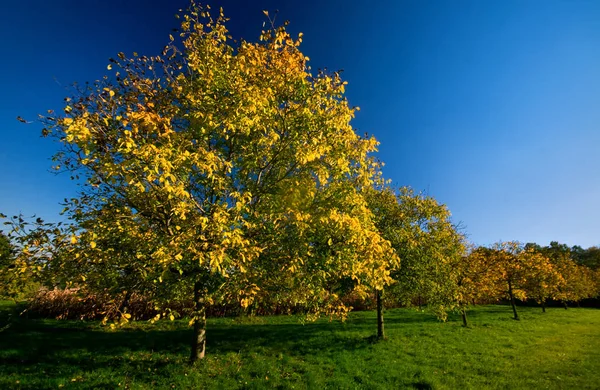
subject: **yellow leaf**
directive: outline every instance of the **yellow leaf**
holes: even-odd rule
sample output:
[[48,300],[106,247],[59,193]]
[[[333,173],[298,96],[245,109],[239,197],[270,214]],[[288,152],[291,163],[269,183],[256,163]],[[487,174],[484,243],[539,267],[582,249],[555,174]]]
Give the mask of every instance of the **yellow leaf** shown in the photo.
[[93,250],[96,246],[96,243],[93,241],[90,242],[90,246]]
[[175,318],[173,314],[172,313],[169,317],[171,321],[174,321]]
[[72,235],[71,238],[71,242],[72,244],[76,244],[77,242],[77,237],[74,235]]

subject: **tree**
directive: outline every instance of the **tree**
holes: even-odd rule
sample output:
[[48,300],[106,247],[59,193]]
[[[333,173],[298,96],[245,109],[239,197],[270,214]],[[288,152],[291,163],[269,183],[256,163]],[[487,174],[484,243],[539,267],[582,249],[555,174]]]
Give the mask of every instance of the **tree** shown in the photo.
[[13,249],[9,239],[4,233],[0,231],[0,263],[3,268],[9,265],[11,259],[13,254]]
[[502,290],[500,277],[500,273],[496,272],[495,264],[492,260],[492,251],[488,248],[484,247],[472,248],[469,254],[455,259],[451,275],[454,279],[456,284],[456,301],[457,309],[460,311],[464,327],[468,326],[467,312],[470,305],[480,301],[496,300]]
[[585,249],[579,246],[573,246],[571,249],[571,255],[573,259],[576,263],[580,265],[584,265],[592,269],[596,269],[600,268],[600,248],[595,246],[590,247]]
[[[122,52],[108,67],[116,73],[91,85],[68,100],[63,114],[46,118],[43,133],[59,140],[64,148],[54,157],[57,169],[71,172],[82,184],[81,196],[67,202],[66,211],[73,225],[68,256],[61,257],[77,275],[78,285],[104,284],[106,272],[129,286],[163,284],[164,301],[175,295],[193,295],[195,307],[191,322],[194,326],[191,361],[204,358],[207,305],[217,300],[235,296],[244,307],[250,304],[273,275],[289,274],[289,300],[305,303],[316,296],[315,311],[331,310],[336,299],[327,299],[330,283],[347,278],[354,280],[358,289],[389,284],[388,267],[381,259],[394,255],[387,241],[378,236],[361,192],[371,186],[379,167],[369,155],[376,150],[376,139],[359,137],[349,123],[357,109],[350,107],[344,97],[345,84],[338,73],[311,73],[306,58],[299,49],[302,38],[293,39],[283,26],[263,31],[257,44],[244,41],[234,45],[227,33],[223,12],[213,19],[210,9],[193,4],[181,20],[181,44],[172,37],[161,56],[127,58]],[[172,318],[177,313],[163,313]]]
[[[455,260],[463,255],[465,249],[463,239],[450,220],[450,213],[445,205],[439,204],[434,198],[420,194],[415,194],[413,190],[407,187],[402,187],[396,191],[383,185],[368,194],[369,205],[375,217],[375,223],[381,235],[390,242],[401,262],[390,264],[391,276],[395,283],[389,287],[392,297],[410,305],[416,297],[427,301],[441,318],[445,318],[446,310],[452,305],[450,297],[453,293],[455,288],[450,277],[451,267]],[[378,337],[384,337],[383,320],[383,289],[376,289],[376,295],[378,318]]]
[[2,232],[0,232],[0,297],[7,297],[11,295],[9,286],[11,282],[10,273],[9,275],[10,269],[13,265],[13,248],[8,237]]
[[562,301],[565,309],[568,309],[568,302],[575,302],[577,303],[583,299],[593,297],[597,295],[597,290],[596,283],[594,279],[594,272],[586,266],[578,265],[570,259],[564,259],[555,265],[563,279],[563,283],[558,287],[557,298]]
[[502,290],[504,295],[509,299],[513,311],[514,319],[519,320],[515,299],[526,300],[526,293],[524,286],[526,279],[526,267],[527,257],[523,252],[523,247],[519,242],[513,241],[508,242],[501,242],[494,244],[490,250],[486,251],[490,261],[493,263],[494,271],[497,275],[503,286]]
[[[0,280],[2,284],[2,290],[0,294],[7,298],[18,300],[25,300],[31,298],[41,286],[47,274],[41,271],[47,264],[49,253],[46,249],[49,242],[56,240],[56,234],[55,229],[51,229],[41,218],[35,218],[33,222],[29,222],[20,215],[11,217],[3,224],[10,227],[6,236],[3,232],[0,236]],[[7,218],[5,214],[0,214],[1,219]]]
[[447,310],[451,309],[453,302],[451,297],[455,291],[455,284],[450,276],[454,262],[465,254],[464,237],[452,223],[450,218],[451,214],[446,206],[437,202],[433,197],[415,193],[412,189],[406,187],[399,189],[398,202],[403,219],[401,231],[396,242],[392,244],[401,260],[401,266],[391,275],[398,283],[392,289],[404,304],[412,304],[417,298],[419,305],[423,301],[427,302],[441,318],[445,319]]
[[526,250],[521,254],[525,258],[524,271],[525,275],[524,288],[528,297],[535,299],[537,303],[541,305],[543,313],[546,311],[546,302],[557,297],[560,286],[565,282],[561,274],[552,263],[549,258],[538,251],[532,249]]
[[[375,188],[368,193],[368,198],[369,207],[373,214],[375,219],[375,224],[381,235],[392,243],[392,247],[396,248],[400,244],[398,235],[401,234],[401,228],[404,222],[404,216],[401,212],[396,195],[392,189],[383,186],[379,188]],[[377,338],[384,340],[385,336],[384,321],[383,288],[379,289],[375,289],[377,320]],[[394,268],[398,268],[401,263],[397,263]]]
[[565,308],[568,309],[568,302],[578,302],[583,299],[595,296],[597,292],[596,284],[593,271],[590,266],[594,267],[595,261],[596,248],[592,247],[585,250],[578,246],[574,246],[570,248],[565,244],[561,244],[553,240],[548,247],[540,247],[540,251],[549,258],[554,268],[560,276],[561,280],[557,288],[556,299],[561,300]]
[[560,275],[547,257],[533,244],[522,245],[518,242],[513,241],[509,242],[500,242],[494,245],[491,249],[486,251],[493,266],[493,271],[498,275],[496,279],[502,282],[501,293],[510,300],[515,320],[520,319],[516,308],[515,299],[525,300],[529,297],[535,298],[545,312],[545,303],[547,299],[556,296],[558,287],[561,282]]

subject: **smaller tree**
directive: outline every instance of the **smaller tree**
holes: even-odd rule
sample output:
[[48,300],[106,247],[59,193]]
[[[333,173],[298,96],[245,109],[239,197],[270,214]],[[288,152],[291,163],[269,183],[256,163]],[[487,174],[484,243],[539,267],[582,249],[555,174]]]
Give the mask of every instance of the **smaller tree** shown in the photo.
[[[404,216],[400,209],[396,195],[392,189],[383,186],[378,189],[373,189],[367,193],[367,198],[370,210],[373,213],[375,224],[380,234],[386,239],[390,241],[395,253],[397,253],[396,248],[399,244],[402,224]],[[377,316],[377,338],[381,339],[385,338],[384,320],[383,289],[375,289],[376,306]],[[396,262],[396,269],[400,266],[400,262]]]
[[[445,319],[447,310],[452,307],[452,296],[455,288],[452,280],[449,276],[455,260],[464,254],[464,245],[462,236],[450,221],[450,213],[446,206],[437,202],[434,198],[420,194],[415,194],[413,190],[407,187],[403,187],[396,190],[381,185],[367,195],[369,206],[374,215],[375,223],[381,235],[389,241],[400,259],[400,263],[391,263],[391,276],[394,282],[388,289],[390,298],[399,300],[406,305],[412,305],[415,298],[428,302],[440,318]],[[376,296],[378,319],[378,337],[384,337],[383,324],[383,289],[376,289]]]
[[592,247],[585,250],[578,246],[569,247],[556,241],[552,241],[549,246],[539,248],[539,251],[548,257],[553,267],[560,276],[560,283],[558,284],[555,299],[560,300],[566,309],[568,308],[568,302],[578,302],[583,299],[595,296],[596,292],[594,273],[589,266],[594,264],[594,256],[596,248]]
[[524,255],[522,246],[519,242],[513,241],[508,242],[501,242],[494,244],[488,253],[489,259],[492,263],[498,279],[503,284],[502,295],[508,298],[511,304],[515,321],[519,319],[515,299],[526,300],[526,294],[525,286],[527,270],[526,264],[528,256]]
[[565,282],[562,276],[557,270],[555,266],[551,263],[550,259],[539,252],[532,249],[526,250],[520,255],[524,257],[524,270],[525,274],[524,289],[528,297],[535,299],[536,302],[541,305],[543,312],[546,312],[546,302],[551,299],[555,299],[558,293],[560,286]]
[[[2,291],[0,295],[17,300],[24,300],[33,296],[41,286],[46,285],[51,275],[47,270],[51,260],[62,249],[64,242],[64,229],[59,225],[44,222],[41,218],[32,218],[32,222],[20,215],[8,219],[4,224],[10,228],[7,235],[0,235],[3,249],[0,264],[0,279],[2,283]],[[6,218],[5,214],[0,214],[0,218]]]
[[11,290],[11,286],[13,279],[9,273],[14,266],[13,261],[13,249],[9,239],[4,233],[0,231],[0,297],[5,298],[12,296]]
[[468,326],[467,312],[470,305],[476,302],[494,300],[498,298],[502,290],[501,286],[500,273],[495,272],[494,265],[489,248],[479,247],[471,250],[468,255],[457,258],[453,266],[453,270],[451,274],[455,281],[456,285],[456,302],[457,308],[461,314],[464,327]]
[[596,284],[594,278],[594,272],[586,266],[577,265],[575,262],[569,259],[565,259],[557,265],[558,270],[563,278],[563,284],[562,282],[558,289],[557,298],[562,301],[565,309],[568,309],[568,302],[573,302],[577,303],[584,299],[596,296],[597,294]]
[[571,256],[574,261],[578,264],[587,266],[591,269],[600,269],[600,248],[596,246],[588,247],[590,248],[584,249],[579,246],[573,246],[571,249]]

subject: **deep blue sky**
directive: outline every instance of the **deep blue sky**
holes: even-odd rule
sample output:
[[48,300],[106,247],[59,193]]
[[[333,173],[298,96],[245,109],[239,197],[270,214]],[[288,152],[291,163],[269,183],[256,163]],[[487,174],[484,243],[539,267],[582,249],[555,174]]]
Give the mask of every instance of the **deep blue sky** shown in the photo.
[[[362,107],[354,124],[360,133],[373,133],[381,142],[379,158],[385,162],[384,174],[397,184],[425,191],[450,207],[455,222],[463,222],[472,241],[483,246],[503,239],[547,244],[552,240],[585,246],[600,245],[600,1],[421,1],[331,1],[224,1],[208,3],[215,7],[223,4],[234,38],[257,39],[264,20],[261,10],[279,10],[278,21],[290,20],[292,32],[305,32],[303,50],[311,59],[312,68],[344,69],[350,103]],[[19,115],[31,120],[48,109],[60,109],[70,82],[100,79],[106,72],[107,59],[119,52],[156,55],[167,42],[170,30],[178,25],[174,15],[188,1],[92,0],[6,1],[0,13],[1,86],[0,91],[0,212],[34,214],[57,221],[61,200],[76,193],[68,177],[48,173],[56,144],[39,136],[41,125],[22,125],[14,119]]]

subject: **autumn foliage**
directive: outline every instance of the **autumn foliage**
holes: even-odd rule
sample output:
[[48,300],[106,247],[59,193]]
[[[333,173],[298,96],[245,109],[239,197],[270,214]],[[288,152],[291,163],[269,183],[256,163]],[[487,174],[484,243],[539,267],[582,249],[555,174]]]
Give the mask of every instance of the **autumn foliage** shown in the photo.
[[77,197],[65,200],[66,224],[30,223],[17,215],[9,221],[16,252],[2,272],[18,280],[36,280],[49,288],[36,296],[31,307],[67,318],[102,318],[117,324],[136,318],[171,319],[188,316],[194,329],[191,361],[204,358],[207,312],[216,307],[235,307],[252,314],[257,308],[303,312],[313,319],[322,314],[344,316],[351,308],[348,297],[359,301],[387,291],[386,299],[409,304],[423,300],[444,320],[448,311],[460,309],[465,317],[468,306],[482,300],[510,299],[517,319],[515,299],[575,301],[597,293],[597,274],[572,262],[510,242],[468,251],[465,238],[452,222],[448,207],[405,186],[394,190],[382,177],[380,164],[373,157],[379,143],[372,137],[358,135],[350,123],[359,108],[350,106],[345,97],[346,83],[337,72],[313,72],[300,48],[303,34],[294,37],[267,17],[270,28],[260,32],[256,41],[233,41],[228,34],[224,13],[194,4],[181,17],[181,29],[158,56],[119,55],[108,64],[109,75],[66,98],[63,112],[42,117],[44,135],[55,140],[61,149],[54,157],[56,171],[69,172],[82,189]]
[[595,272],[586,266],[579,265],[565,252],[552,254],[548,249],[531,245],[523,245],[518,242],[500,242],[490,247],[475,247],[457,266],[454,273],[458,282],[458,299],[466,326],[466,311],[469,305],[476,302],[491,302],[506,299],[512,304],[514,319],[519,319],[515,300],[532,300],[540,304],[545,312],[547,301],[578,302],[583,299],[597,296],[599,291]]
[[348,312],[334,285],[344,279],[352,280],[352,290],[363,295],[390,282],[389,267],[397,258],[388,241],[379,235],[362,192],[371,186],[380,168],[370,154],[376,150],[376,139],[358,136],[350,124],[355,112],[344,97],[345,83],[338,73],[311,72],[307,58],[299,49],[303,36],[292,37],[282,25],[261,32],[258,42],[233,42],[227,31],[225,15],[194,4],[182,18],[179,37],[173,37],[160,56],[120,55],[107,66],[111,74],[66,100],[65,112],[44,118],[44,134],[57,140],[63,147],[54,157],[57,171],[70,171],[83,188],[79,197],[66,201],[65,211],[72,225],[54,230],[44,241],[23,243],[23,272],[47,268],[56,271],[65,286],[78,286],[92,291],[135,292],[151,299],[158,308],[157,318],[174,316],[168,305],[173,299],[192,298],[196,305],[191,317],[196,331],[192,360],[203,357],[206,307],[233,299],[246,308],[263,293],[308,308],[311,314]]

